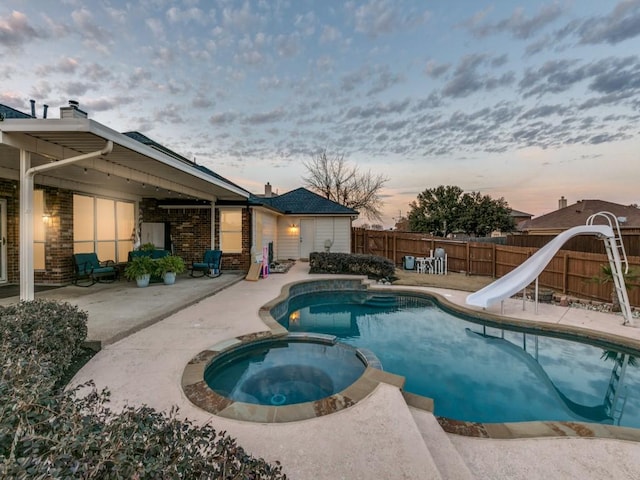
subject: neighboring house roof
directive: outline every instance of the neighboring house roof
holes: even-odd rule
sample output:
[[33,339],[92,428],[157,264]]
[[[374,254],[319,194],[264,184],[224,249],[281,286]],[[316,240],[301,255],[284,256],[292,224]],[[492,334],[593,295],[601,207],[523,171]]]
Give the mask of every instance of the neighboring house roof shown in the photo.
[[528,213],[512,209],[510,211],[510,215],[513,217],[526,217],[530,218],[534,215]]
[[560,229],[564,230],[576,226],[585,225],[588,217],[595,213],[604,212],[609,212],[613,214],[618,218],[625,217],[625,221],[621,223],[621,227],[640,227],[640,209],[634,206],[627,206],[595,199],[597,200],[581,200],[576,203],[541,216],[521,223],[518,228],[523,231]]
[[0,119],[6,119],[13,118],[24,119],[33,118],[29,115],[5,105],[0,104]]
[[283,194],[270,197],[252,196],[250,200],[253,204],[269,206],[287,215],[345,215],[354,216],[359,214],[356,210],[347,207],[321,196],[302,187]]

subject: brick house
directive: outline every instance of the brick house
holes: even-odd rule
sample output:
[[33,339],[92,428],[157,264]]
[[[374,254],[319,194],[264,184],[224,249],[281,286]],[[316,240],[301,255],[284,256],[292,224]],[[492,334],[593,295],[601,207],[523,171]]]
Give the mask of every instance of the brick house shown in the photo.
[[0,104],[0,283],[20,283],[21,300],[33,299],[33,283],[64,285],[71,282],[73,275],[72,253],[96,252],[101,260],[111,259],[122,265],[136,244],[152,238],[159,242],[158,247],[169,249],[189,262],[201,258],[205,249],[218,248],[223,250],[223,268],[248,269],[251,259],[250,208],[225,203],[241,204],[250,197],[250,193],[206,168],[168,149],[137,132],[119,133],[89,118],[76,102],[70,101],[69,106],[60,108],[60,118],[41,118],[36,118],[33,101],[31,115]]
[[279,195],[272,193],[270,184],[266,185],[264,194],[254,195],[211,170],[180,155],[138,132],[118,133],[89,118],[76,102],[70,101],[69,106],[60,108],[60,118],[36,117],[34,101],[30,115],[0,104],[0,283],[21,283],[21,299],[33,299],[34,284],[67,285],[73,280],[72,254],[96,251],[100,260],[113,260],[124,267],[130,251],[138,245],[149,242],[180,256],[188,263],[201,259],[205,249],[222,249],[222,269],[248,270],[251,263],[260,260],[264,248],[270,248],[274,259],[308,258],[310,252],[326,250],[347,253],[351,252],[351,223],[359,213],[302,188]]
[[569,206],[564,196],[558,200],[558,209],[547,214],[519,223],[517,228],[521,233],[531,235],[556,235],[572,227],[584,225],[590,216],[599,212],[609,212],[618,218],[622,233],[640,232],[640,210],[636,205],[627,206],[611,202],[595,199],[580,200]]

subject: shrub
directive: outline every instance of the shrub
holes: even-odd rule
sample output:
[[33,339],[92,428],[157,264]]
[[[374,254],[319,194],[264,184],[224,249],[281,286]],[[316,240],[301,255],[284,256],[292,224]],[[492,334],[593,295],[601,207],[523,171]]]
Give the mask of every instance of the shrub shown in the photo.
[[73,358],[80,353],[87,334],[87,313],[68,303],[62,303],[49,300],[38,299],[30,302],[23,302],[5,307],[0,307],[0,334],[2,338],[2,343],[13,350],[15,358],[27,357],[37,351],[38,361],[43,367],[48,369],[47,374],[59,378],[71,363]]
[[315,252],[310,254],[309,262],[310,266],[310,273],[354,274],[361,275],[365,275],[376,279],[393,277],[395,270],[395,266],[392,261],[384,257],[371,255],[352,254],[340,253]]
[[107,407],[108,391],[98,392],[90,382],[72,391],[45,399],[42,405],[29,406],[19,405],[19,412],[30,415],[16,433],[9,452],[4,451],[0,469],[1,478],[53,478],[148,479],[168,478],[239,479],[285,479],[279,464],[274,466],[250,456],[226,432],[217,432],[209,425],[199,426],[177,417],[177,408],[168,413],[158,412],[146,406],[127,407],[115,416]]
[[86,336],[86,314],[70,304],[36,300],[0,309],[0,478],[55,478],[146,479],[171,478],[236,479],[286,479],[279,464],[273,465],[249,455],[226,432],[216,432],[210,425],[200,426],[179,418],[177,408],[168,413],[158,412],[148,406],[126,407],[120,412],[113,412],[108,407],[109,391],[98,392],[91,382],[68,391],[54,388],[57,381],[79,351]]

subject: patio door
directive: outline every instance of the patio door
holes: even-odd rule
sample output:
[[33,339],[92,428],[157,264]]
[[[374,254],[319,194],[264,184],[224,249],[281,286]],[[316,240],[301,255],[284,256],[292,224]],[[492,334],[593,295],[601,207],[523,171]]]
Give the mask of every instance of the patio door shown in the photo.
[[7,282],[7,215],[7,201],[4,199],[0,199],[0,284]]
[[301,219],[300,224],[300,259],[308,259],[309,257],[310,253],[314,251],[315,235],[315,219]]

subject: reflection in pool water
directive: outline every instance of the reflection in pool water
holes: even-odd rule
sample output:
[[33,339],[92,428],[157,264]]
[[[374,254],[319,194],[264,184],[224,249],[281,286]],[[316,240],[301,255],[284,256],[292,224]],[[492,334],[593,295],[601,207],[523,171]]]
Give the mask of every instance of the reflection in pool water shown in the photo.
[[221,395],[236,401],[264,405],[282,406],[318,400],[342,391],[360,377],[366,368],[364,363],[358,356],[355,349],[346,345],[288,339],[263,341],[242,348],[235,352],[224,354],[205,370],[205,380],[211,389]]
[[334,334],[346,343],[371,350],[380,360],[385,370],[406,377],[405,390],[434,399],[435,414],[459,420],[482,422],[502,422],[568,420],[618,424],[640,428],[640,370],[636,365],[638,352],[620,352],[608,345],[596,346],[560,338],[485,326],[477,320],[448,313],[427,297],[414,295],[373,294],[369,292],[337,291],[297,295],[289,300],[289,310],[277,320],[292,332],[313,332]]

